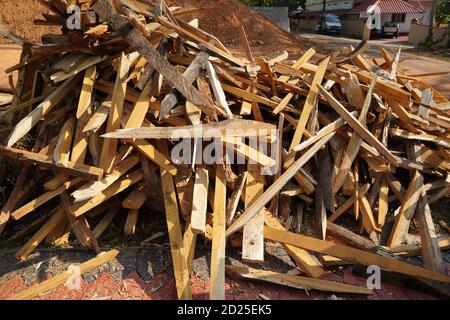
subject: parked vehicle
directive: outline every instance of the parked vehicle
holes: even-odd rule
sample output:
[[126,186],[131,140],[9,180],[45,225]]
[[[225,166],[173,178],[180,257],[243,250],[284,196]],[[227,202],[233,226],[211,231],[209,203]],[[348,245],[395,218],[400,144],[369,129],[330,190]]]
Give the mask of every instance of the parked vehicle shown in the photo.
[[385,22],[382,28],[382,35],[383,37],[390,36],[398,38],[399,36],[399,31],[400,29],[399,24],[398,24],[394,22]]
[[342,25],[339,17],[331,14],[321,15],[319,22],[318,28],[317,32],[328,33],[341,33],[342,29]]

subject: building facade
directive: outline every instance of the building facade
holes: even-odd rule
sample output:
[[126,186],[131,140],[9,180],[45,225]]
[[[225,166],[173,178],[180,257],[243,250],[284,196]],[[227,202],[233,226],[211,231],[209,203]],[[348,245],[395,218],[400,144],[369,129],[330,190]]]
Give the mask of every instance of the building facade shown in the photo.
[[362,37],[364,26],[364,22],[367,17],[367,12],[373,10],[379,14],[379,19],[376,32],[381,33],[381,28],[385,22],[394,22],[398,24],[400,29],[400,33],[407,34],[410,30],[412,21],[420,21],[427,24],[430,16],[432,0],[332,0],[307,0],[305,11],[294,16],[293,19],[299,19],[292,22],[296,28],[315,31],[321,14],[333,14],[339,16],[341,20],[344,34],[348,34],[358,37]]

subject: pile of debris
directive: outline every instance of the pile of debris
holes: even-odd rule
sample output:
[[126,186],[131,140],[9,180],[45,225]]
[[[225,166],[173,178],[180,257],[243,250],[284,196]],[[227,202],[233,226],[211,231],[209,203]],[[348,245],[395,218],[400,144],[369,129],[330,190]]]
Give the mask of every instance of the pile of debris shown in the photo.
[[[140,211],[148,201],[156,210],[164,208],[171,248],[176,287],[180,299],[191,299],[190,278],[197,237],[203,237],[212,243],[210,299],[225,299],[225,273],[294,287],[339,292],[371,294],[370,289],[321,279],[328,265],[345,264],[376,265],[383,269],[417,278],[436,288],[450,282],[441,254],[450,244],[449,237],[437,238],[429,205],[448,195],[450,188],[448,177],[450,154],[450,104],[447,98],[418,79],[405,74],[399,65],[401,50],[393,55],[383,49],[384,63],[370,65],[362,55],[367,45],[323,57],[310,48],[293,65],[285,52],[268,57],[253,57],[244,27],[239,28],[240,41],[247,54],[245,58],[233,56],[217,38],[182,20],[162,1],[140,0],[87,0],[69,1],[80,6],[80,30],[70,30],[67,23],[71,18],[65,0],[41,0],[55,14],[46,16],[48,24],[61,24],[63,35],[46,35],[42,45],[31,46],[25,42],[21,62],[7,71],[19,70],[19,78],[10,101],[3,102],[1,132],[6,143],[0,147],[0,157],[23,163],[14,187],[0,214],[0,233],[10,220],[18,221],[53,203],[52,216],[38,215],[31,224],[43,224],[15,256],[22,261],[48,236],[58,243],[65,242],[72,233],[80,246],[99,251],[97,240],[108,227],[121,207],[129,211],[124,231],[128,236],[135,233]],[[279,242],[306,276],[225,265],[226,242],[242,248],[243,261],[257,263],[264,260],[264,241]],[[64,281],[71,274],[65,273],[13,298],[29,298]],[[301,234],[303,215],[309,207],[318,231],[316,237]],[[83,264],[83,272],[115,257],[117,251],[111,251]],[[424,255],[424,268],[401,261],[403,256]],[[352,221],[345,227],[334,223],[342,216]],[[45,191],[38,198],[30,198],[41,185]],[[98,224],[92,225],[92,217],[103,216]],[[419,235],[409,234],[418,229]]]

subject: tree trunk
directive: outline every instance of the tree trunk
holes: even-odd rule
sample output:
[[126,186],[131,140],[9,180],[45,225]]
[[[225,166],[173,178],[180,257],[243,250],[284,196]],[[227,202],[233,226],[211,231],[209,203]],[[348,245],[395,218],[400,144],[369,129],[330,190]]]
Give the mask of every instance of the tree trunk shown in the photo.
[[435,13],[438,0],[433,0],[432,5],[429,22],[428,38],[432,40],[433,40],[433,30],[435,17]]

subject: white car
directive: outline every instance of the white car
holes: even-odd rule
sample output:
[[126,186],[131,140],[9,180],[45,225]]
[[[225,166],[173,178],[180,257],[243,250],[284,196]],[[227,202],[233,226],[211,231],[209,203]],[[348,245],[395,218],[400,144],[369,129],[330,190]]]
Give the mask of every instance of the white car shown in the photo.
[[389,35],[393,37],[398,37],[399,31],[399,26],[397,23],[393,22],[387,22],[383,25],[382,32],[382,36],[384,37]]

